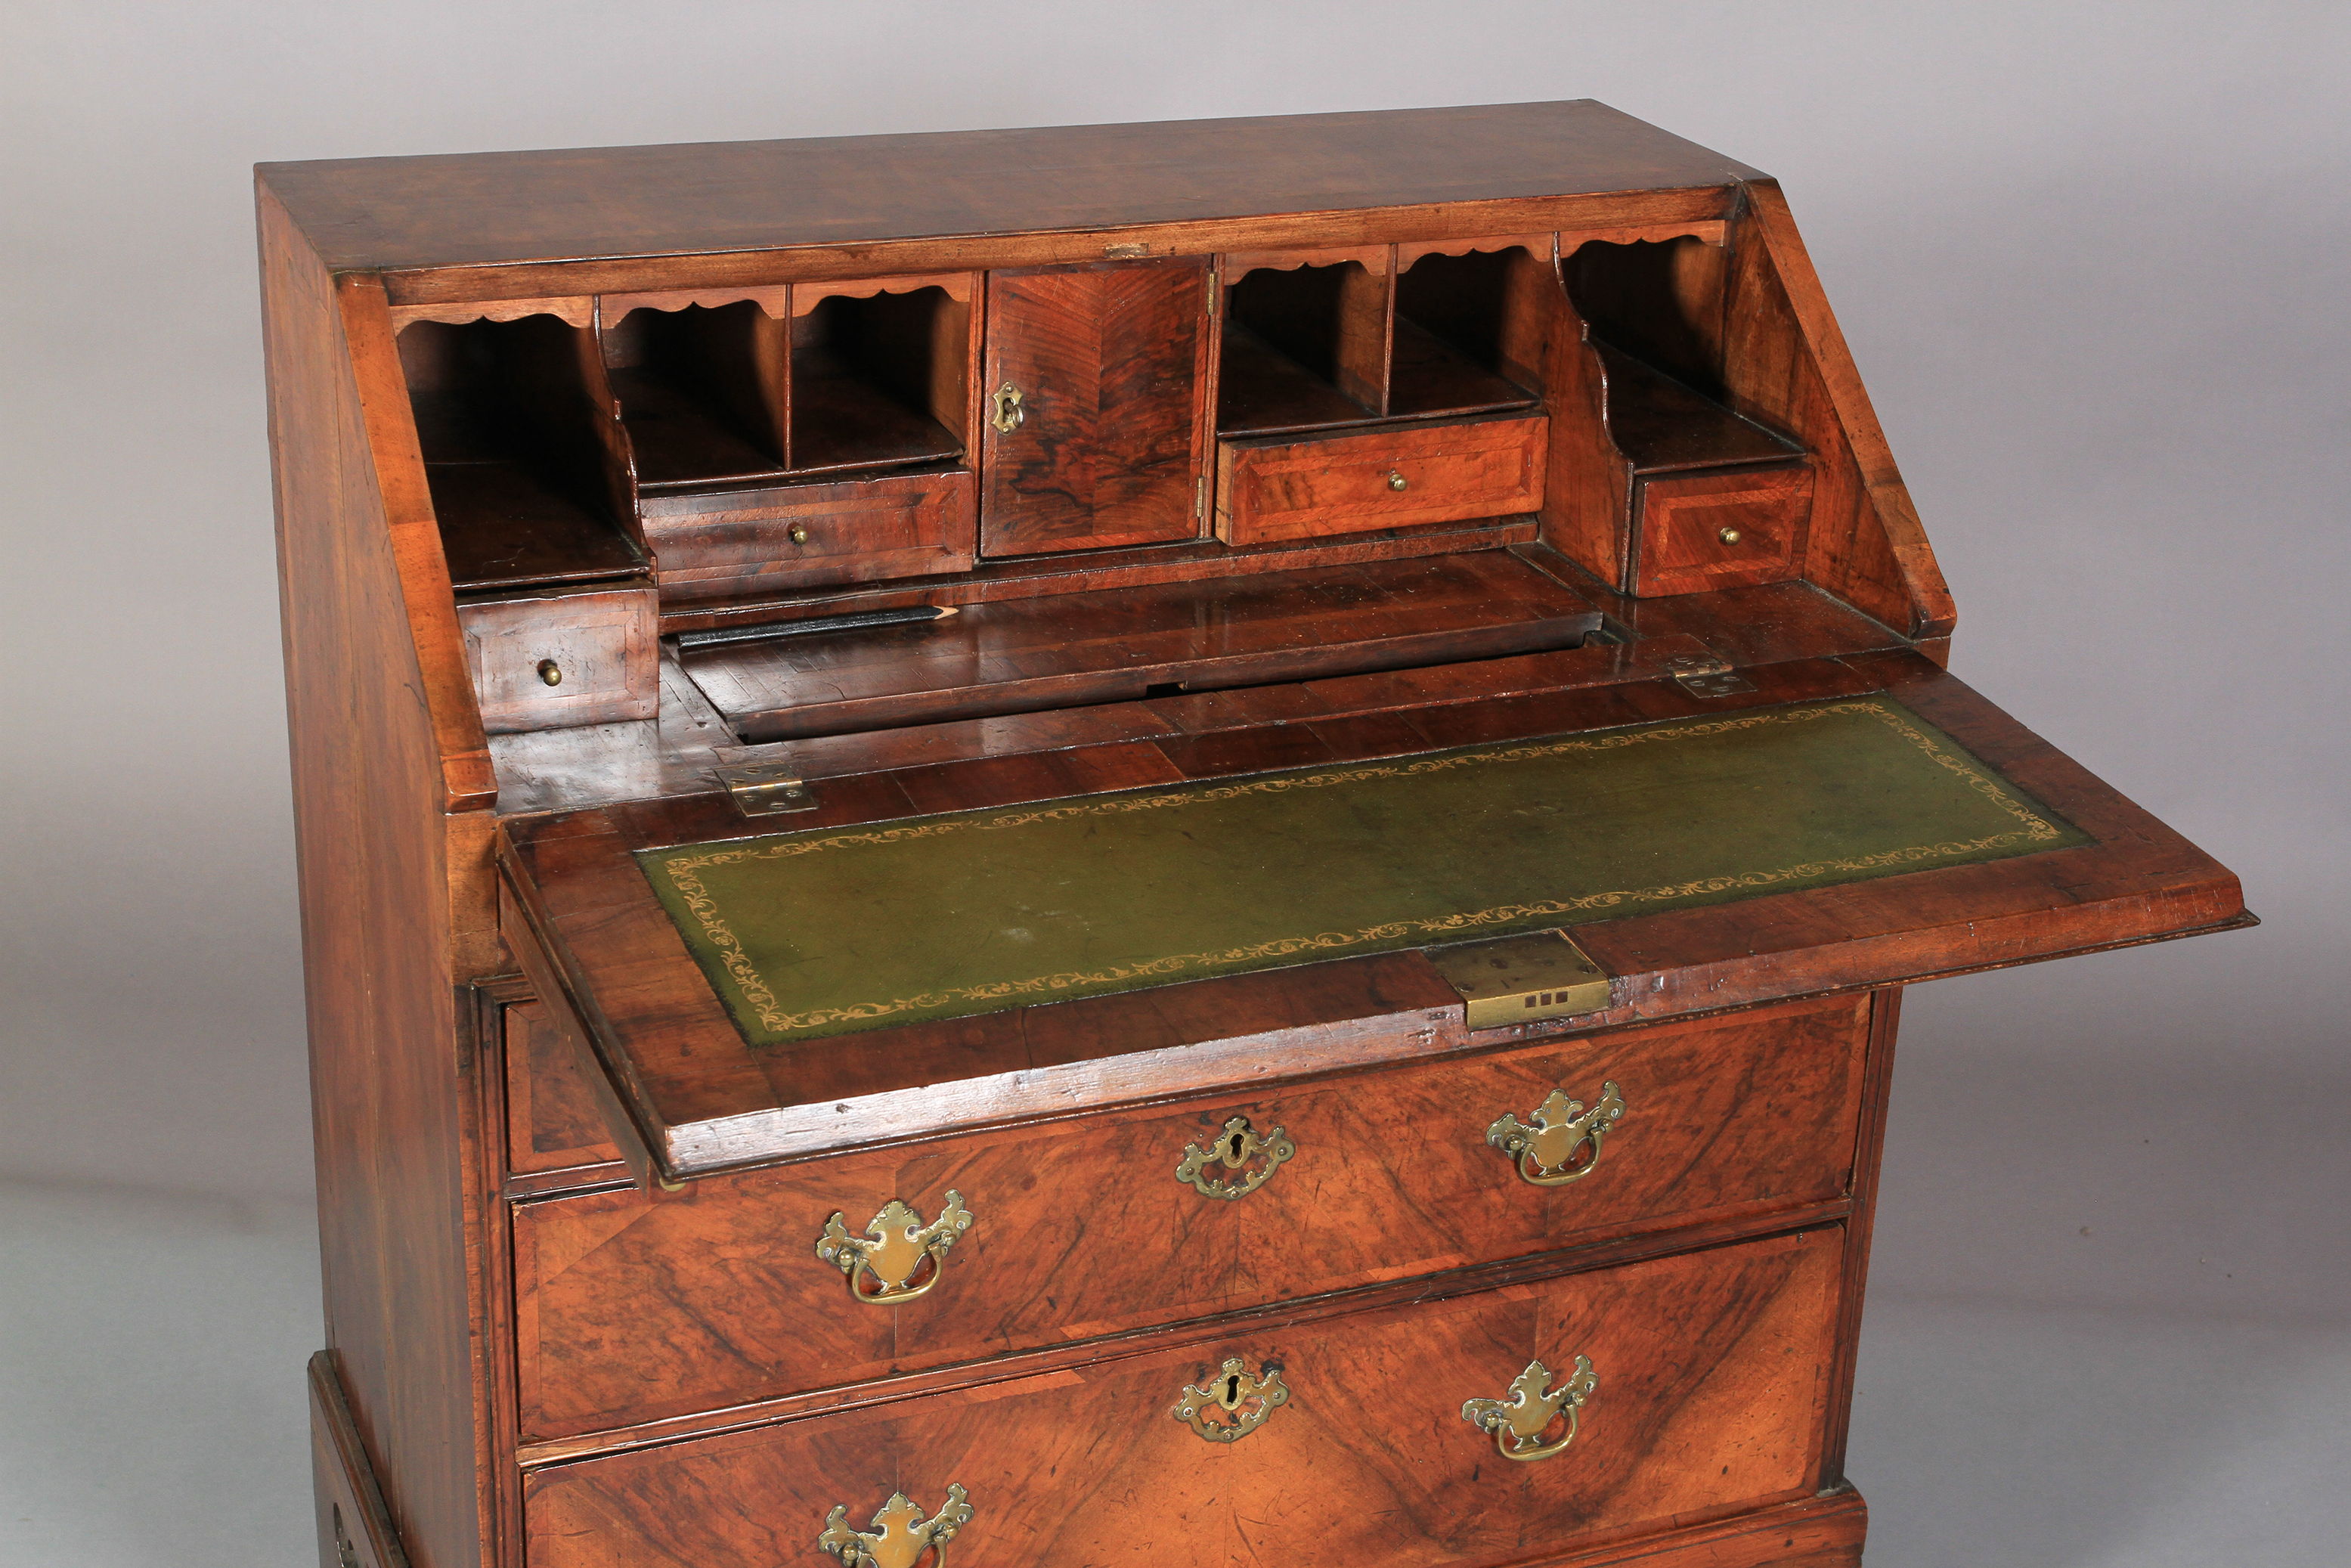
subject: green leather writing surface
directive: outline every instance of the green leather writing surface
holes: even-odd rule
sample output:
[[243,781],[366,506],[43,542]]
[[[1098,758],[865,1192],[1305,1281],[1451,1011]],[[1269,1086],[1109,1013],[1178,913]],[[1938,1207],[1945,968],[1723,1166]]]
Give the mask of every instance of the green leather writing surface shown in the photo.
[[1876,695],[1215,781],[639,852],[640,865],[747,1040],[768,1044],[1222,975],[1710,904],[2080,845],[2090,840],[2012,788],[1897,702]]

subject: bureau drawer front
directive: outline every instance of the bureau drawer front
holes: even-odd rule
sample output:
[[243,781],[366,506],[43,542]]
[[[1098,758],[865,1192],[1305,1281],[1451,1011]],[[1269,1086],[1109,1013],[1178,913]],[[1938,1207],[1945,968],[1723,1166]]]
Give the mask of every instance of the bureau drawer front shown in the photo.
[[[524,1503],[531,1568],[651,1568],[654,1564],[815,1562],[815,1541],[835,1505],[861,1531],[894,1490],[930,1514],[961,1486],[972,1512],[952,1551],[969,1562],[1111,1565],[1254,1561],[1343,1568],[1518,1562],[1605,1539],[1809,1495],[1818,1488],[1820,1416],[1844,1237],[1834,1228],[1483,1292],[1270,1329],[1076,1368],[557,1467],[531,1477]],[[1509,1463],[1461,1412],[1469,1398],[1499,1398],[1532,1359],[1566,1378],[1581,1354],[1597,1380],[1565,1449],[1529,1463]],[[1237,1442],[1207,1442],[1170,1413],[1186,1386],[1213,1382],[1227,1356],[1253,1373],[1276,1364],[1289,1397]]]
[[654,717],[660,706],[655,593],[649,586],[488,594],[457,601],[456,615],[486,733],[512,733]]
[[657,558],[662,602],[672,608],[796,588],[968,570],[974,561],[974,475],[961,470],[785,486],[719,496],[648,496],[642,502],[647,543]]
[[1547,419],[1533,417],[1395,426],[1350,436],[1228,442],[1220,444],[1217,512],[1217,535],[1229,544],[1247,545],[1531,512],[1541,503]]
[[1666,596],[1782,581],[1795,578],[1810,516],[1813,473],[1803,466],[1652,477],[1641,481],[1638,497],[1639,526],[1635,591],[1642,596]]
[[[527,1437],[559,1437],[1256,1305],[1674,1226],[1736,1218],[1840,1196],[1852,1171],[1868,999],[1850,997],[1795,1003],[1713,1020],[1625,1030],[1137,1113],[937,1142],[694,1182],[675,1194],[619,1190],[522,1204],[513,1213],[522,1427]],[[893,1197],[934,1221],[953,1190],[975,1221],[952,1245],[933,1291],[898,1306],[861,1304],[814,1249],[831,1213],[857,1233]],[[1555,1088],[1593,1105],[1613,1082],[1627,1107],[1589,1175],[1561,1186],[1530,1184],[1486,1135],[1505,1113],[1526,1124]],[[1237,1115],[1258,1135],[1281,1128],[1296,1152],[1245,1197],[1207,1197],[1175,1174],[1186,1148],[1217,1145]]]

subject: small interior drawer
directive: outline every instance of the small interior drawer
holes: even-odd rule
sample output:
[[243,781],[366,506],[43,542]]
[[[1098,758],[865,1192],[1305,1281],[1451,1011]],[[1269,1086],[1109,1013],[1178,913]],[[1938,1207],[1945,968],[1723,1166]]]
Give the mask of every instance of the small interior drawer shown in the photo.
[[[1679,1025],[1620,1030],[1377,1073],[704,1178],[674,1192],[612,1190],[517,1206],[513,1214],[519,1385],[525,1435],[553,1437],[859,1381],[883,1374],[1096,1336],[1627,1235],[1837,1200],[1851,1177],[1869,1001],[1847,996]],[[927,1226],[959,1209],[970,1221],[905,1281],[930,1288],[894,1305],[862,1302],[816,1249],[833,1214],[857,1237],[895,1200]],[[1569,1130],[1510,1154],[1505,1117],[1526,1128],[1573,1121],[1569,1101],[1599,1128],[1593,1143]]]
[[[855,1553],[854,1531],[900,1550],[864,1561],[913,1563],[927,1518],[946,1509],[957,1560],[1145,1568],[1172,1562],[1272,1562],[1298,1568],[1412,1568],[1552,1562],[1594,1539],[1811,1496],[1820,1485],[1822,1381],[1833,1342],[1844,1232],[1833,1226],[1487,1291],[1296,1322],[1249,1322],[1218,1337],[745,1430],[553,1465],[528,1479],[523,1509],[532,1568],[653,1568],[657,1565],[813,1563],[820,1532]],[[1472,1419],[1521,1390],[1530,1446],[1504,1458],[1501,1435]],[[1250,1244],[1277,1258],[1290,1232],[1269,1226]],[[1200,1243],[1158,1255],[1179,1267]]]
[[969,469],[952,469],[715,494],[647,494],[641,502],[646,541],[657,559],[661,599],[672,608],[797,588],[969,570],[975,556],[974,476]]
[[491,735],[655,717],[659,701],[656,595],[651,585],[598,585],[467,596],[457,601],[456,612],[486,730]]
[[1221,442],[1215,531],[1228,544],[1248,545],[1522,513],[1541,505],[1548,419],[1536,415],[1386,427],[1359,434],[1307,439],[1280,437]]
[[1635,592],[1644,597],[1666,596],[1787,580],[1796,577],[1810,515],[1813,477],[1809,467],[1794,466],[1650,476],[1639,482]]

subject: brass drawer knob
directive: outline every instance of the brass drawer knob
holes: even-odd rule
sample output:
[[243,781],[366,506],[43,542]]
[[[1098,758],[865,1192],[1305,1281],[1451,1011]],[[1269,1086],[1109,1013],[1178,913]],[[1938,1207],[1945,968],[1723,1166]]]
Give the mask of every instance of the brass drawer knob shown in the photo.
[[994,409],[989,422],[1000,434],[1010,434],[1025,422],[1022,391],[1008,380],[989,397]]
[[1290,1393],[1281,1381],[1280,1366],[1269,1364],[1255,1375],[1248,1372],[1243,1358],[1226,1358],[1217,1375],[1202,1384],[1185,1387],[1170,1416],[1189,1426],[1204,1441],[1234,1443],[1261,1426],[1272,1410],[1288,1402]]
[[848,1568],[911,1568],[926,1551],[935,1551],[935,1568],[944,1568],[946,1545],[974,1515],[960,1484],[949,1484],[946,1502],[929,1519],[902,1492],[894,1492],[872,1519],[872,1531],[857,1531],[846,1526],[846,1505],[835,1505],[829,1513],[817,1544]]
[[1740,542],[1742,537],[1740,530],[1730,527],[1722,527],[1718,533],[1718,538],[1720,543],[1726,546],[1735,546]]
[[[1462,1407],[1463,1419],[1494,1436],[1498,1451],[1506,1458],[1523,1462],[1540,1459],[1563,1451],[1577,1437],[1580,1409],[1598,1387],[1591,1359],[1578,1354],[1572,1375],[1555,1388],[1546,1388],[1552,1375],[1541,1360],[1532,1361],[1512,1383],[1507,1399],[1471,1398]],[[1563,1415],[1566,1422],[1564,1434],[1550,1443],[1542,1442],[1542,1434]]]
[[1386,486],[1393,491],[1401,492],[1408,489],[1408,480],[1398,471],[1391,470],[1386,477]]
[[[1628,1109],[1614,1081],[1604,1081],[1600,1100],[1589,1109],[1561,1089],[1554,1089],[1524,1124],[1507,1113],[1489,1125],[1485,1140],[1512,1158],[1521,1177],[1535,1186],[1559,1186],[1581,1179],[1595,1169],[1604,1135]],[[1588,1155],[1578,1161],[1578,1150],[1588,1148]]]
[[[862,1304],[890,1305],[915,1299],[935,1288],[942,1273],[945,1257],[956,1239],[971,1228],[973,1218],[957,1192],[949,1189],[938,1218],[925,1226],[918,1213],[894,1197],[879,1211],[862,1237],[852,1237],[839,1210],[830,1218],[816,1245],[816,1257],[845,1274],[851,1294]],[[927,1260],[929,1268],[919,1285],[912,1282]]]
[[804,524],[795,523],[788,530],[788,538],[795,545],[806,544],[810,538],[810,531]]
[[563,677],[560,667],[553,658],[542,659],[537,666],[537,674],[545,685],[551,687],[560,685]]
[[[1280,1125],[1260,1138],[1250,1127],[1246,1116],[1230,1118],[1207,1149],[1187,1142],[1176,1173],[1177,1180],[1188,1182],[1206,1197],[1236,1201],[1260,1187],[1281,1164],[1294,1156],[1295,1147]],[[1246,1173],[1231,1179],[1211,1173],[1212,1166]],[[1262,1163],[1251,1168],[1250,1162],[1262,1157]]]

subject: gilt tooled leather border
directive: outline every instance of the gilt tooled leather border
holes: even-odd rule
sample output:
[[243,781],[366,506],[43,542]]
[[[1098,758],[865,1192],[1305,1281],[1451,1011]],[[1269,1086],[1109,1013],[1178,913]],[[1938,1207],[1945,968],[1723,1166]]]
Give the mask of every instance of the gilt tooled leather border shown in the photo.
[[[1879,696],[1761,712],[1590,737],[1509,744],[1437,757],[1259,778],[1226,785],[1099,798],[1024,810],[1012,809],[877,830],[859,830],[746,847],[689,850],[657,860],[751,1012],[765,1029],[779,1033],[883,1019],[898,1014],[1146,979],[1163,979],[1299,955],[1334,954],[1369,943],[1461,937],[1495,925],[1750,889],[1844,873],[1858,876],[1899,866],[1917,867],[2063,840],[2066,833],[1961,756],[1954,756]],[[699,875],[704,868],[972,831],[999,831],[1043,821],[1169,809],[1252,795],[1326,788],[1359,781],[1606,750],[1855,714],[1871,716],[2018,821],[2008,832],[1644,888],[1631,888],[1297,936],[1219,950],[1176,955],[1092,971],[1070,971],[796,1012],[783,1009]]]

